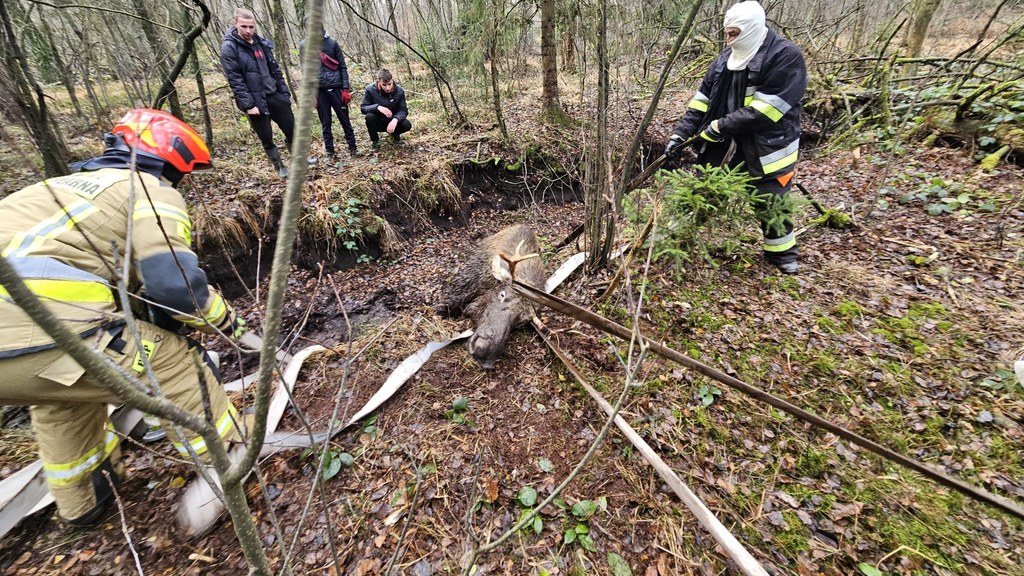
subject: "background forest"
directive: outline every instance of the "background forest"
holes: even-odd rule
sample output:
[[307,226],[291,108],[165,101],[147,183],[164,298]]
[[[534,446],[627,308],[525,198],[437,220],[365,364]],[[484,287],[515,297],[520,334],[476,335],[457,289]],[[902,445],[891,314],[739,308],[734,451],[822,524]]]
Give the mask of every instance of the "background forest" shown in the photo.
[[[257,327],[283,316],[280,344],[293,350],[315,341],[332,350],[297,383],[296,406],[281,427],[326,427],[338,401],[352,414],[404,357],[465,327],[433,312],[445,278],[475,241],[507,224],[524,221],[537,229],[551,271],[575,248],[590,251],[586,269],[560,295],[885,445],[1014,502],[1024,500],[1024,387],[1013,375],[1013,361],[1024,357],[1024,171],[1024,3],[1020,0],[765,0],[770,26],[802,47],[811,77],[804,106],[800,175],[801,276],[780,277],[761,265],[749,208],[724,200],[714,218],[682,229],[677,225],[728,180],[701,187],[682,171],[634,182],[658,157],[709,63],[722,48],[721,17],[732,1],[588,0],[256,0],[257,33],[274,41],[309,148],[290,155],[290,180],[278,179],[234,102],[217,58],[236,3],[192,0],[4,0],[0,5],[0,196],[68,170],[68,163],[100,153],[103,135],[128,107],[161,107],[188,121],[211,143],[216,171],[188,178],[181,189],[192,207],[197,250],[212,278]],[[520,330],[496,370],[481,373],[463,351],[446,351],[380,412],[318,453],[281,455],[260,463],[260,482],[245,484],[259,539],[242,545],[228,522],[201,540],[185,540],[168,524],[190,467],[154,447],[128,450],[130,478],[121,491],[127,527],[115,517],[94,533],[62,530],[49,509],[0,540],[0,572],[16,574],[239,574],[264,562],[278,574],[742,574],[628,441],[602,429],[607,420],[541,340]],[[543,319],[623,416],[772,574],[1024,574],[1024,524],[1019,518],[950,490],[797,419],[571,319],[544,311]],[[325,28],[344,48],[356,103],[381,66],[390,69],[408,94],[413,130],[405,147],[327,163],[298,52],[304,15],[321,12]],[[36,458],[24,409],[3,407],[0,435],[0,478]],[[296,235],[294,260],[276,264],[287,302],[276,311],[266,305],[274,242]],[[258,360],[208,340],[222,354],[229,379],[254,370]],[[547,495],[559,496],[507,542],[487,548]],[[636,240],[634,260],[619,261],[611,249]],[[352,114],[360,149],[370,149],[359,113]],[[295,201],[294,223],[281,219]]]

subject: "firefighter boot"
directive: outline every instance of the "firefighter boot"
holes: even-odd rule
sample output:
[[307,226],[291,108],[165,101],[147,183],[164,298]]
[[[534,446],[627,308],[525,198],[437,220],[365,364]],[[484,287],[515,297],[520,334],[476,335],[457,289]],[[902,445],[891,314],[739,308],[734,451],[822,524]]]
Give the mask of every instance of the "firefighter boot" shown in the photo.
[[275,147],[266,151],[268,157],[271,161],[274,168],[277,172],[280,178],[285,179],[288,177],[288,171],[281,157],[280,151],[275,145]]
[[73,527],[87,527],[96,525],[103,518],[107,507],[113,499],[114,492],[111,483],[116,487],[120,484],[120,475],[108,457],[100,466],[91,473],[90,477],[86,482],[82,482],[77,491],[83,493],[78,495],[84,498],[90,496],[89,491],[94,499],[94,504],[83,513],[73,518],[65,518],[66,522]]

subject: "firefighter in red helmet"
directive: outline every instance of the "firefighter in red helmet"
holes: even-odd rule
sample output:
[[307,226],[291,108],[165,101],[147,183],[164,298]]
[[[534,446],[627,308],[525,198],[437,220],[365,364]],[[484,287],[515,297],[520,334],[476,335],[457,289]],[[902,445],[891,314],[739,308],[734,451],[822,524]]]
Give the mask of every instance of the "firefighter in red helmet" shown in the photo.
[[[205,395],[224,442],[238,437],[234,424],[235,409],[225,397],[216,368],[198,342],[180,334],[182,327],[238,338],[244,330],[244,323],[208,281],[191,246],[191,222],[183,199],[176,187],[187,173],[212,167],[208,146],[188,124],[159,110],[138,109],[129,111],[106,137],[107,150],[100,156],[77,164],[71,175],[47,179],[6,196],[0,203],[0,251],[38,298],[89,346],[125,371],[143,377],[142,355],[147,355],[164,398],[196,414],[203,414]],[[0,405],[31,405],[31,418],[50,491],[55,498],[60,516],[73,525],[90,525],[102,520],[113,491],[107,475],[116,482],[120,474],[118,440],[108,420],[108,404],[121,402],[74,361],[0,287]],[[187,444],[202,458],[207,451],[203,438],[187,429],[182,436],[170,434],[179,452],[188,458]],[[125,281],[133,302],[125,311],[115,293],[118,280]],[[125,330],[126,315],[132,314],[139,338]],[[129,264],[128,278],[120,278],[126,256]]]

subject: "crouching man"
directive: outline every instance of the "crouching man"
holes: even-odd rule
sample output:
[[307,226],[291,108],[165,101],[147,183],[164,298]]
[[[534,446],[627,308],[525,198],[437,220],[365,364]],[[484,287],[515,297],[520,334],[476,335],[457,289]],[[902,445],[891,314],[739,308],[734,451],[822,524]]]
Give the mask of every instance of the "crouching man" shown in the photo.
[[366,86],[361,104],[361,110],[364,115],[366,125],[371,141],[371,147],[375,150],[380,148],[379,136],[380,132],[386,132],[395,145],[402,145],[401,135],[411,130],[412,126],[411,122],[407,119],[408,113],[406,98],[403,88],[395,83],[391,73],[386,69],[381,69],[378,73],[376,81]]

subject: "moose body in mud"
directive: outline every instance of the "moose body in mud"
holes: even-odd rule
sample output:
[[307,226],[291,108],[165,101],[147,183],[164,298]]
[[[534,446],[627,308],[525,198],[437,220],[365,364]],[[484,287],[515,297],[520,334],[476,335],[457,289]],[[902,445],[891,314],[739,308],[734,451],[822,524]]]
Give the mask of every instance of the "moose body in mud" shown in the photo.
[[499,255],[504,254],[513,262],[525,256],[534,255],[518,261],[514,268],[516,280],[543,289],[546,278],[544,267],[539,255],[540,247],[535,234],[528,226],[514,224],[482,240],[466,258],[463,266],[457,270],[443,290],[440,307],[442,312],[452,316],[462,314],[472,319],[475,331],[468,343],[468,349],[481,368],[490,370],[506,346],[511,330],[529,321],[534,313],[534,305],[512,290],[509,266]]

